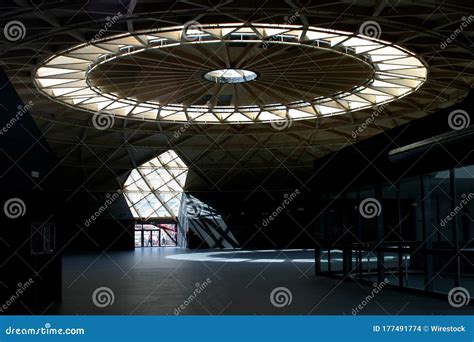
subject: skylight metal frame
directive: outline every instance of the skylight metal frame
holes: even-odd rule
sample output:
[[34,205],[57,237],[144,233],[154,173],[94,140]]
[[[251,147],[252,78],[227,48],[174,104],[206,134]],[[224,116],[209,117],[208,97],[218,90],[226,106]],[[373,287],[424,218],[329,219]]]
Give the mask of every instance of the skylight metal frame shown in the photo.
[[[35,85],[45,94],[56,101],[91,112],[105,110],[117,116],[140,120],[153,121],[185,122],[194,121],[205,123],[248,123],[312,119],[324,116],[340,115],[389,103],[415,92],[427,79],[427,69],[422,59],[406,49],[388,42],[354,33],[299,25],[251,24],[235,23],[231,24],[204,24],[192,34],[195,40],[189,41],[182,38],[187,27],[179,26],[116,36],[98,41],[92,45],[82,44],[50,58],[35,71]],[[211,106],[197,105],[185,106],[173,103],[141,102],[133,98],[120,98],[112,93],[104,93],[89,82],[88,74],[98,66],[118,58],[150,49],[163,49],[167,47],[192,44],[203,44],[215,42],[231,43],[235,42],[298,45],[329,50],[358,59],[364,63],[369,63],[373,69],[373,77],[368,82],[356,86],[348,92],[340,92],[330,96],[311,99],[303,99],[289,103],[273,103],[260,106]]]
[[[124,184],[122,191],[134,218],[144,221],[152,219],[170,219],[176,222],[180,206],[188,169],[185,164],[173,150],[169,150],[132,170]],[[173,206],[171,203],[177,201],[179,204]]]

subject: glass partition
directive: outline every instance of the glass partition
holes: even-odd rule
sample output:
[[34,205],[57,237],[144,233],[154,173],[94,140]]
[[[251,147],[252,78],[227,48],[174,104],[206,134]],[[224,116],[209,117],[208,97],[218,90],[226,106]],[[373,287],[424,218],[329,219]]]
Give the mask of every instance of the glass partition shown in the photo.
[[[397,182],[351,188],[344,194],[330,194],[320,196],[321,211],[318,218],[318,233],[316,237],[322,247],[320,256],[316,260],[319,264],[318,272],[340,276],[349,275],[354,278],[373,282],[379,281],[381,274],[391,285],[441,293],[447,293],[455,287],[463,286],[474,297],[474,165],[448,170],[443,170],[401,179]],[[362,212],[361,204],[368,199],[379,203],[381,214],[372,216]]]

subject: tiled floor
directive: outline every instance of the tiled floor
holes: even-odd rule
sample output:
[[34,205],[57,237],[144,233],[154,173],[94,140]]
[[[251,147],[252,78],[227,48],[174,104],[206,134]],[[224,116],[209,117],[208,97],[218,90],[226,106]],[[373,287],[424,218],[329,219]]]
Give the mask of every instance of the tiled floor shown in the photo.
[[[136,314],[140,315],[155,314],[163,315],[184,314],[216,315],[221,314],[328,314],[351,315],[354,308],[363,302],[373,289],[371,286],[314,276],[313,250],[257,251],[202,250],[195,252],[177,248],[142,248],[134,251],[76,255],[65,256],[63,262],[63,303],[55,313],[62,314]],[[455,309],[449,306],[447,299],[429,297],[421,295],[401,292],[385,286],[358,314],[471,314],[472,308]],[[109,289],[102,289],[105,296],[96,296],[96,303],[110,303],[113,296],[113,304],[102,307],[94,305],[93,292],[102,286]],[[271,292],[280,287],[287,288],[276,294],[272,305]],[[287,305],[277,307],[282,302]]]

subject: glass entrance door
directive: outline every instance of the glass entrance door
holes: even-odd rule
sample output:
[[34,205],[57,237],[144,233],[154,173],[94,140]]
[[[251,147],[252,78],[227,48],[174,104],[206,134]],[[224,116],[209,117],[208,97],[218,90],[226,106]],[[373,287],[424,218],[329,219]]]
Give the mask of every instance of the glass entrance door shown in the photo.
[[135,248],[144,247],[176,247],[177,243],[176,223],[165,224],[148,223],[146,224],[135,224]]

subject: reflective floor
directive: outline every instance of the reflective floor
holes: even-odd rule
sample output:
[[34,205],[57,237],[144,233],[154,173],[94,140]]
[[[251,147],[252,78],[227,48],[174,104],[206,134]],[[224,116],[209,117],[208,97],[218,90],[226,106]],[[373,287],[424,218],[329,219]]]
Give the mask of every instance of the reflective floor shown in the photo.
[[314,252],[310,250],[235,251],[231,250],[201,250],[194,252],[185,249],[167,247],[163,248],[139,248],[134,251],[114,252],[99,254],[68,255],[63,258],[63,304],[53,313],[66,314],[131,314],[140,315],[153,314],[164,315],[275,314],[340,314],[351,315],[357,306],[361,305],[362,309],[357,310],[359,314],[466,314],[472,310],[467,307],[456,309],[450,306],[446,298],[434,298],[416,294],[402,292],[385,287],[374,295],[373,286],[314,276]]

